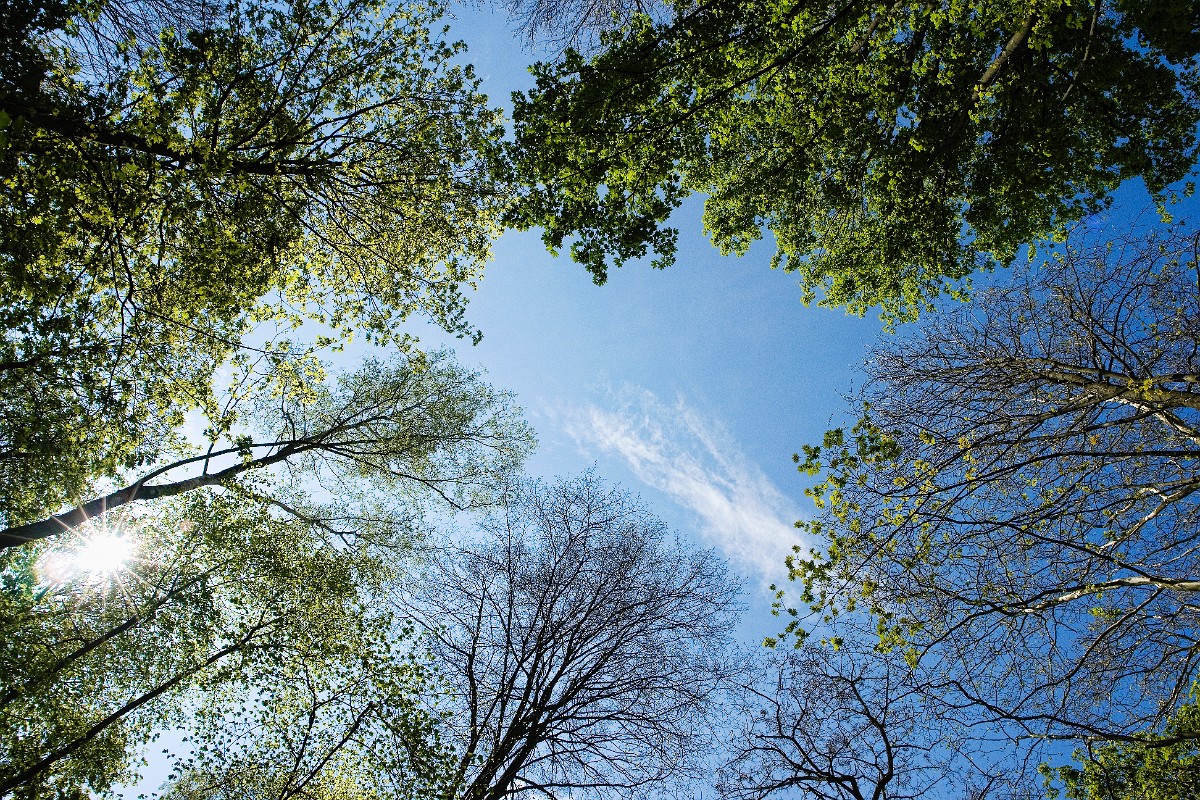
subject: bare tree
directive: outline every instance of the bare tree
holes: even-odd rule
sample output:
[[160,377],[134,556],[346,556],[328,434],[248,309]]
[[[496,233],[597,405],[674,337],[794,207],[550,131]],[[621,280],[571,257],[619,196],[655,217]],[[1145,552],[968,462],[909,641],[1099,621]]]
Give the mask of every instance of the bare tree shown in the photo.
[[[818,615],[856,608],[869,613],[885,647],[903,648],[928,671],[947,707],[1007,731],[1012,740],[1132,740],[1137,731],[1155,729],[1186,698],[1200,667],[1200,504],[1200,290],[1197,234],[1179,228],[1118,242],[1067,247],[1047,265],[1017,272],[1011,285],[983,291],[975,302],[878,348],[868,366],[871,381],[854,403],[862,417],[853,431],[831,431],[822,446],[805,448],[800,469],[826,477],[812,492],[827,513],[807,527],[826,541],[825,551],[792,557],[792,577],[804,583],[803,599]],[[793,631],[807,623],[799,610]]]
[[681,775],[700,757],[710,712],[727,676],[727,648],[738,588],[713,552],[687,549],[669,538],[664,526],[634,499],[589,475],[548,486],[534,482],[516,488],[503,511],[486,521],[477,540],[447,550],[430,566],[417,615],[429,633],[449,687],[449,721],[459,752],[455,790],[470,800],[488,800],[531,793],[553,798],[590,792],[627,797]]
[[668,18],[674,4],[666,0],[505,0],[504,4],[519,30],[532,41],[538,40],[561,47],[583,47],[589,49],[597,44],[602,33],[615,30],[630,23],[637,15],[646,15],[656,19]]
[[[732,757],[718,773],[718,793],[729,800],[760,800],[788,796],[816,800],[903,800],[975,792],[978,797],[1000,781],[994,764],[955,748],[955,724],[932,714],[921,675],[895,653],[886,658],[872,652],[870,645],[839,640],[838,647],[808,645],[772,651],[756,677],[740,696],[741,728],[735,730]],[[971,763],[984,769],[963,770]]]

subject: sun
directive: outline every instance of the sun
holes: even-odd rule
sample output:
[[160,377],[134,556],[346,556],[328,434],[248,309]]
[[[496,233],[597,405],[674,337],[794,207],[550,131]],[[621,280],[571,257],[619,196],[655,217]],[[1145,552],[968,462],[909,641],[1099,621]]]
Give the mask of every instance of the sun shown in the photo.
[[101,523],[87,526],[93,528],[66,549],[55,549],[45,553],[37,561],[37,571],[41,580],[52,585],[81,584],[96,587],[106,586],[118,579],[131,565],[137,554],[137,538],[121,526],[112,526]]
[[105,531],[99,535],[89,538],[76,553],[74,559],[76,568],[81,572],[99,579],[111,578],[123,570],[131,561],[136,551],[136,543],[132,537],[121,532]]

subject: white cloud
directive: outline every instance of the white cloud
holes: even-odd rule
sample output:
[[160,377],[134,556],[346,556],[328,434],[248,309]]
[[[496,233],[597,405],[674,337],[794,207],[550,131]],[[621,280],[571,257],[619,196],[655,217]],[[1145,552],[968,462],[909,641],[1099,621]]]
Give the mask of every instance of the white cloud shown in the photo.
[[773,580],[783,573],[783,559],[802,538],[793,523],[800,516],[795,503],[777,489],[760,469],[746,458],[720,422],[708,418],[681,400],[669,405],[648,390],[626,389],[614,398],[611,409],[589,404],[570,410],[561,417],[566,430],[584,450],[619,456],[640,481],[670,496],[676,502],[695,513],[701,521],[700,534],[736,562],[755,570]]

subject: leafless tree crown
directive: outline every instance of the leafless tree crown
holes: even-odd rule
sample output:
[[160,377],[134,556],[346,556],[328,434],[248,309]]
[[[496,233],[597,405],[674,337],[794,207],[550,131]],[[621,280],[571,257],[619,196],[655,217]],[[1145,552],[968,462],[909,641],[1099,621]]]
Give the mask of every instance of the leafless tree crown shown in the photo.
[[[941,679],[941,691],[963,707],[1005,726],[1015,738],[1120,739],[1157,726],[1187,695],[1200,666],[1200,563],[1197,556],[1200,528],[1200,279],[1196,235],[1179,227],[1155,235],[1068,249],[1046,265],[1016,273],[1011,284],[982,292],[976,301],[879,347],[868,367],[870,382],[856,403],[867,421],[857,431],[872,431],[895,444],[894,457],[840,458],[838,494],[825,494],[833,512],[824,522],[837,555],[794,559],[817,604],[853,599],[875,612],[892,643],[905,642]],[[838,460],[838,447],[824,447],[825,469]]]
[[643,14],[658,18],[666,16],[672,5],[668,0],[506,0],[505,5],[519,31],[529,39],[560,47],[580,47],[589,48],[597,44],[602,33],[615,30],[628,23],[637,15]]
[[588,792],[633,795],[682,772],[699,753],[709,709],[721,685],[737,585],[727,577],[723,563],[710,552],[690,550],[669,538],[663,524],[645,511],[635,499],[588,476],[550,486],[534,483],[518,488],[502,513],[487,521],[478,540],[447,552],[431,566],[418,615],[430,631],[452,692],[450,722],[460,746],[459,792],[474,800],[487,800],[530,792],[558,798]]

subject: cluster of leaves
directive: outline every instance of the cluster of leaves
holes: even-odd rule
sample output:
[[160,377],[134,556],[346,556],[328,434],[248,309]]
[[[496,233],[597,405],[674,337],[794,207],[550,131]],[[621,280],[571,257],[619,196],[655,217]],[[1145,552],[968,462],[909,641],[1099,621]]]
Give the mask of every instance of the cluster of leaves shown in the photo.
[[519,228],[543,227],[546,244],[557,251],[571,236],[570,253],[603,283],[608,265],[656,252],[656,267],[673,260],[676,232],[661,226],[686,194],[706,195],[704,226],[722,253],[742,253],[768,230],[778,248],[774,263],[799,274],[808,298],[861,313],[877,303],[890,319],[912,318],[941,292],[959,293],[962,279],[978,268],[1011,262],[1022,246],[1057,234],[1106,203],[1109,193],[1124,180],[1139,175],[1160,200],[1186,175],[1196,156],[1198,44],[1193,6],[1133,0],[971,3],[714,1],[676,3],[673,19],[659,23],[644,15],[604,37],[599,52],[589,57],[574,51],[536,68],[537,88],[515,96],[513,163],[527,189],[507,218]]
[[1200,794],[1200,709],[1193,686],[1193,700],[1178,709],[1161,733],[1138,737],[1138,741],[1100,744],[1074,754],[1082,766],[1043,767],[1051,800],[1149,800],[1187,800]]
[[[10,547],[70,530],[101,514],[136,501],[147,502],[180,495],[206,486],[218,486],[270,504],[288,515],[319,526],[330,535],[346,539],[368,539],[380,546],[406,546],[412,517],[422,495],[433,495],[457,509],[491,502],[533,446],[533,435],[506,393],[496,391],[442,352],[397,357],[387,363],[368,359],[357,371],[339,376],[336,383],[280,368],[271,377],[272,387],[230,399],[244,404],[225,406],[221,429],[206,431],[210,442],[205,450],[158,462],[127,485],[58,514],[0,530],[0,545]],[[272,477],[260,482],[257,476],[272,468]]]
[[[255,352],[271,364],[294,357],[296,348],[282,341],[247,349],[245,335],[316,320],[330,333],[317,346],[360,332],[377,341],[403,344],[397,323],[418,313],[461,335],[476,335],[464,320],[461,287],[479,275],[504,195],[492,169],[500,129],[469,68],[454,63],[461,47],[437,40],[428,29],[440,12],[436,4],[409,8],[367,0],[210,5],[118,2],[105,4],[4,4],[0,27],[15,40],[0,80],[0,317],[7,334],[0,349],[0,521],[13,526],[83,500],[94,481],[155,460],[189,408],[219,414],[212,378],[223,365],[239,375],[253,373]],[[138,14],[154,35],[141,35],[124,20]]]
[[[66,567],[78,542],[60,539],[3,553],[0,672],[0,795],[21,797],[76,796],[83,791],[104,793],[117,781],[136,777],[131,757],[159,731],[180,726],[192,730],[192,757],[179,767],[187,773],[235,776],[253,765],[274,770],[271,779],[285,798],[331,778],[330,763],[383,781],[385,774],[420,796],[423,779],[440,774],[429,763],[444,760],[427,715],[413,705],[413,695],[431,681],[428,666],[404,652],[404,630],[370,607],[370,594],[385,590],[394,578],[389,567],[366,548],[331,547],[320,528],[270,514],[267,506],[225,494],[204,492],[156,505],[152,514],[111,514],[92,524],[136,540],[139,557],[116,577]],[[305,737],[288,736],[298,726]],[[235,745],[235,730],[247,739]]]

